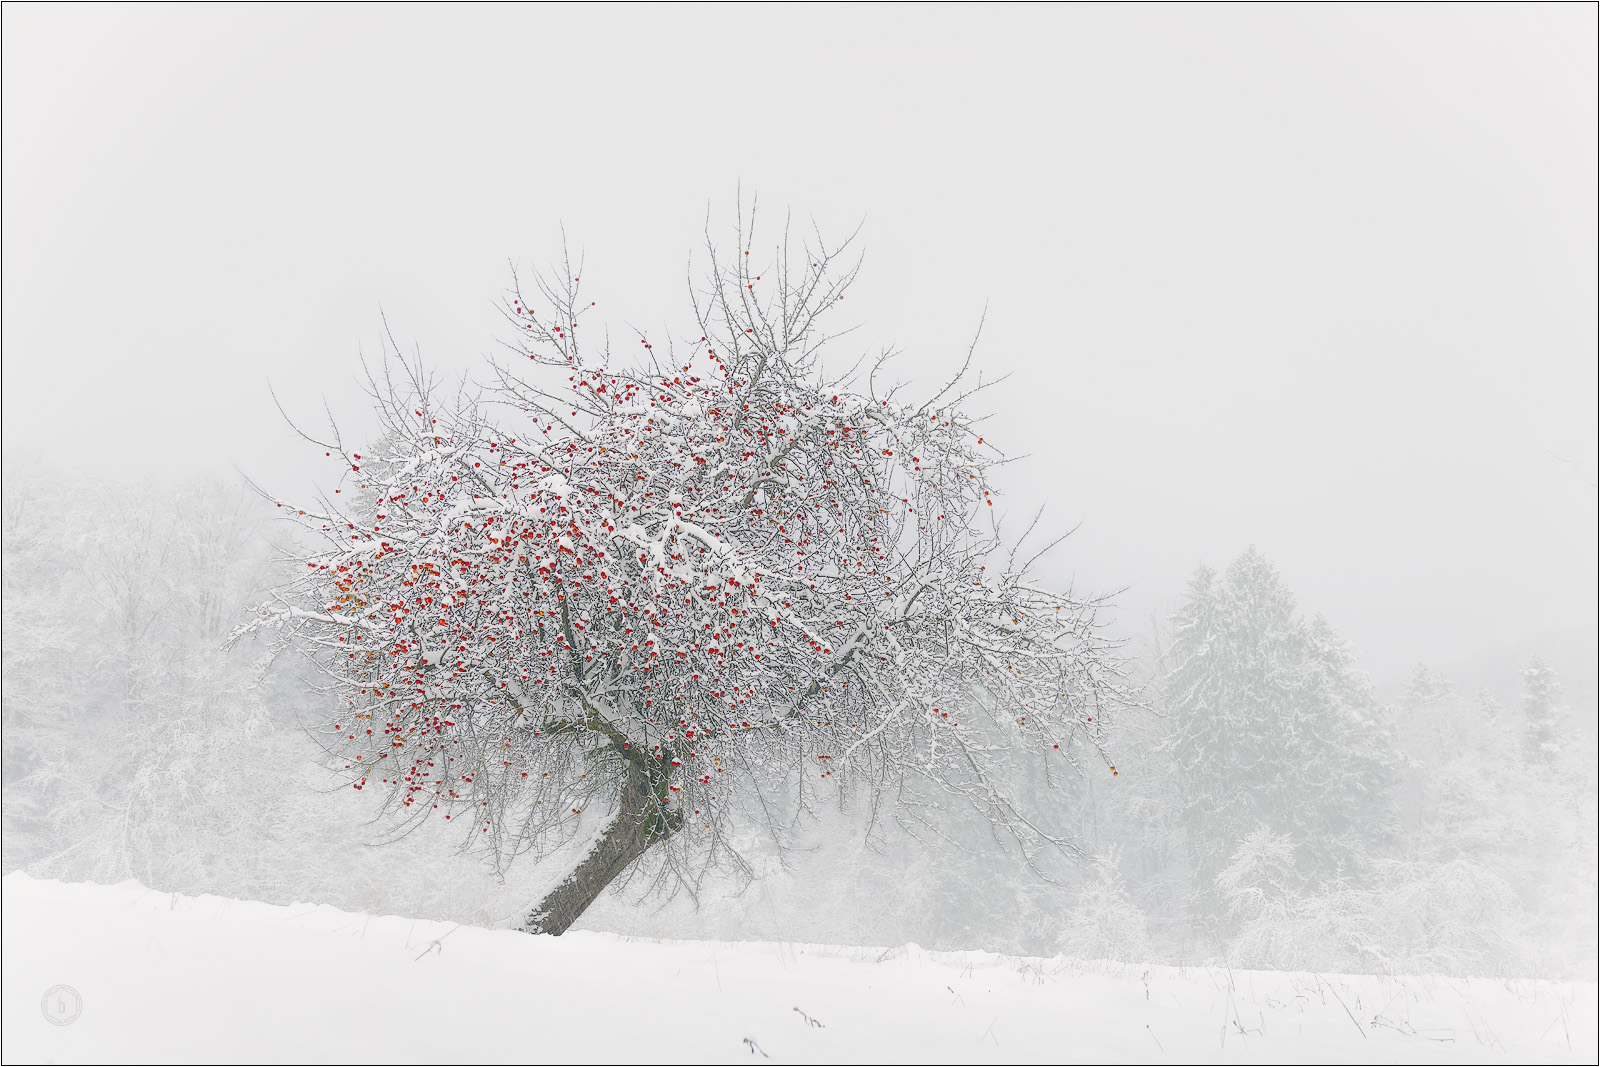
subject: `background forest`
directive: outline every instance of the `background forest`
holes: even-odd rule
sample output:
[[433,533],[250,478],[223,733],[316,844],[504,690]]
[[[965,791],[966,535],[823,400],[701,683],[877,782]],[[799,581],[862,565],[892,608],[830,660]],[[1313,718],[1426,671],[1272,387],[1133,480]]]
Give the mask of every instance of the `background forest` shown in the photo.
[[[845,781],[781,813],[799,846],[780,852],[755,824],[738,836],[738,855],[691,884],[657,879],[650,858],[583,916],[578,927],[642,935],[965,948],[1128,961],[1389,973],[1593,978],[1595,962],[1595,719],[1593,650],[1553,649],[1471,686],[1427,665],[1380,692],[1332,623],[1299,603],[1265,552],[1255,549],[1196,570],[1169,610],[1147,624],[1120,623],[1143,704],[1110,725],[1116,776],[1092,770],[1063,789],[1019,782],[1085,845],[1085,863],[1031,864],[962,805],[931,807],[914,824],[879,818]],[[326,774],[301,723],[319,718],[307,665],[250,639],[224,651],[228,635],[283,573],[282,550],[293,535],[254,494],[223,481],[134,485],[61,472],[36,457],[7,455],[4,495],[5,869],[65,880],[139,881],[151,887],[489,924],[504,923],[526,905],[541,874],[529,859],[498,872],[437,821],[392,841],[370,802]]]

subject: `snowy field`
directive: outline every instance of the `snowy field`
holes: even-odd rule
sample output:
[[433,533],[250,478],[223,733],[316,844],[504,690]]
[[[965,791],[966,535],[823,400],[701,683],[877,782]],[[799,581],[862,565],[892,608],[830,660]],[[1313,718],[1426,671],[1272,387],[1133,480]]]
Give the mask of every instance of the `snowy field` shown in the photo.
[[[4,877],[4,1061],[9,1062],[1268,1062],[1596,1062],[1596,986],[1592,983],[1404,978],[1188,969],[921,951],[912,944],[887,950],[754,942],[644,941],[582,931],[554,938],[299,904],[287,906],[154,892],[132,882],[109,886],[42,881],[17,872]],[[59,985],[49,1011],[67,1024],[50,1022],[41,999]]]

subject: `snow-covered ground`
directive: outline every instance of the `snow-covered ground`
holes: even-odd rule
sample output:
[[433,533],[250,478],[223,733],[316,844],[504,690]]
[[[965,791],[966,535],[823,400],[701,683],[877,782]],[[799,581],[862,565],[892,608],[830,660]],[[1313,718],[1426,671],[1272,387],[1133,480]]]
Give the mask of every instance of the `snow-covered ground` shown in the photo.
[[1405,978],[1190,969],[922,951],[911,944],[887,950],[753,942],[647,941],[582,931],[554,938],[299,904],[288,906],[156,892],[131,882],[110,886],[42,881],[17,872],[4,877],[4,1061],[9,1062],[1143,1062],[1596,1062],[1596,986],[1592,983]]

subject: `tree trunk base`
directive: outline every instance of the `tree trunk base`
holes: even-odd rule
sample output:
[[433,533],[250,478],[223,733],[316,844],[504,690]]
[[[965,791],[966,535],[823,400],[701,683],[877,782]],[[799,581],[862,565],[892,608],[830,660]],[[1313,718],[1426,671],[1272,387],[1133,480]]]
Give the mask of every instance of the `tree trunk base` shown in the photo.
[[644,768],[629,762],[617,813],[609,827],[573,871],[530,910],[522,926],[525,932],[558,935],[566,931],[603,891],[637,859],[655,845],[664,841],[682,826],[682,814],[665,810]]

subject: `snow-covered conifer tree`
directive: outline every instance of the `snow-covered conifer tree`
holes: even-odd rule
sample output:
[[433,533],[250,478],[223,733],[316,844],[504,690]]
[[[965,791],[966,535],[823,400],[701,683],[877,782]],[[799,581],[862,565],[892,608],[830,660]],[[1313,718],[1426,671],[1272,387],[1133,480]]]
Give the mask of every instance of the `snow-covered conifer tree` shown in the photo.
[[525,929],[559,934],[633,861],[658,846],[682,874],[716,852],[733,809],[761,812],[770,789],[809,790],[834,774],[865,783],[884,804],[906,799],[927,782],[970,802],[1027,848],[1073,845],[1025,811],[1005,769],[1018,758],[1114,774],[1100,747],[1108,717],[1123,698],[1118,659],[1095,625],[1096,604],[1038,586],[997,540],[988,472],[1002,456],[962,406],[976,386],[965,374],[921,400],[879,382],[881,363],[857,385],[826,378],[818,361],[855,267],[840,268],[840,248],[782,246],[762,260],[742,222],[731,257],[711,246],[708,284],[692,291],[693,329],[663,346],[641,335],[629,359],[588,343],[576,269],[506,299],[518,341],[481,386],[445,399],[416,365],[392,360],[372,378],[383,443],[348,447],[336,431],[318,445],[347,472],[342,490],[316,505],[278,504],[327,544],[302,560],[300,584],[279,591],[252,625],[276,624],[324,666],[336,708],[322,736],[354,788],[382,790],[399,818],[445,817],[497,855],[544,854],[576,835],[588,811],[604,818],[567,878],[529,911]]
[[1521,671],[1524,688],[1522,705],[1524,717],[1524,749],[1528,762],[1548,766],[1554,762],[1559,752],[1557,741],[1557,723],[1560,695],[1560,687],[1556,672],[1536,654]]
[[1198,889],[1209,893],[1211,884],[1245,838],[1263,829],[1292,839],[1302,872],[1309,880],[1336,875],[1393,836],[1392,789],[1397,761],[1390,730],[1366,677],[1359,671],[1349,650],[1322,618],[1302,619],[1284,581],[1261,553],[1251,547],[1220,578],[1206,567],[1198,569],[1174,617],[1164,698],[1171,729],[1163,747],[1169,755]]

